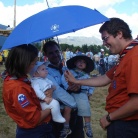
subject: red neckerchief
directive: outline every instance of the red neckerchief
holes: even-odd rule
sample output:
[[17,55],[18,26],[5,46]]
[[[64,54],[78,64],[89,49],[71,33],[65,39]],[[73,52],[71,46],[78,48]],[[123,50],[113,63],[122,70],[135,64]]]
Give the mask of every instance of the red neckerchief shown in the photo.
[[129,45],[126,46],[122,52],[120,52],[120,54],[118,55],[120,55],[117,63],[115,67],[114,73],[115,75],[116,70],[119,65],[120,62],[124,57],[127,53],[127,51],[128,53],[130,49],[131,50],[134,46],[138,45],[138,40],[136,40],[132,41]]
[[28,84],[32,84],[31,83],[29,80],[27,75],[24,76],[19,78],[8,75],[7,75],[4,80],[8,81],[9,80],[19,80],[24,82]]
[[61,75],[63,74],[62,67],[63,69],[63,64],[61,62],[60,65],[57,67],[52,64],[49,64],[48,67],[53,68],[59,71]]

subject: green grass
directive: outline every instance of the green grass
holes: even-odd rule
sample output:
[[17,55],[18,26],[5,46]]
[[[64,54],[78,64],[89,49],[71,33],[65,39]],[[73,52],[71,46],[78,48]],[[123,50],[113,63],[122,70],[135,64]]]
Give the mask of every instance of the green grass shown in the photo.
[[[99,122],[100,118],[104,115],[106,114],[105,109],[105,101],[107,93],[107,87],[97,87],[90,101],[92,114],[91,119],[92,125],[94,136],[94,138],[106,138],[106,131],[105,131],[100,127]],[[3,103],[2,98],[2,80],[0,77],[0,138],[15,138],[16,125],[12,119],[6,114]],[[1,73],[3,69],[4,71],[4,66],[0,65],[0,71]],[[91,73],[94,74],[98,72],[94,71]]]
[[[5,111],[4,104],[3,106],[2,93],[2,82],[3,82],[1,78],[0,79],[0,138],[15,138],[15,131],[16,125],[10,117],[9,119],[9,117]],[[4,66],[2,65],[0,65],[0,73],[4,70]]]

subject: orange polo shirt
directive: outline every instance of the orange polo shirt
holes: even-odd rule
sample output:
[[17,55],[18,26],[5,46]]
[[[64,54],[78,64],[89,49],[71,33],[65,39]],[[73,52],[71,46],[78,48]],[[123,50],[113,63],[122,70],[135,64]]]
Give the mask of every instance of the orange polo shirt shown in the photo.
[[[126,103],[127,103],[130,98],[130,94],[138,94],[138,58],[138,46],[136,46],[129,51],[128,52],[120,62],[120,63],[116,70],[115,74],[113,73],[115,69],[116,68],[113,68],[106,73],[106,74],[112,81],[110,86],[108,90],[109,92],[109,93],[106,99],[106,111],[110,113],[113,112],[124,105]],[[138,120],[138,111],[137,113],[133,115],[126,118],[123,119],[125,120]]]
[[[40,103],[34,91],[31,87],[32,86],[22,81],[18,80],[5,80],[3,86],[3,100],[6,111],[11,118],[16,122],[19,127],[26,128],[33,128],[37,126],[40,118],[41,113],[39,112],[42,110],[40,104]],[[49,122],[51,119],[51,115],[50,115],[43,121],[45,122]]]

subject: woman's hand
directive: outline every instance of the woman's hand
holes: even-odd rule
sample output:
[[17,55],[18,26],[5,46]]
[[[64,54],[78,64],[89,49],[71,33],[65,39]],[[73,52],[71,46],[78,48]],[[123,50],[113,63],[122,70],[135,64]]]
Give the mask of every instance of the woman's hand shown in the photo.
[[45,91],[46,98],[47,97],[51,98],[54,90],[55,89],[51,88]]

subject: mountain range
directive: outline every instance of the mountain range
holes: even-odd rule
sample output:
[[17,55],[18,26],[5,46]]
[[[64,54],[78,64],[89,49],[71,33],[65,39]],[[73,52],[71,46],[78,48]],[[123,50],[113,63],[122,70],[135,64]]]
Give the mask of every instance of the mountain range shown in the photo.
[[[0,45],[1,47],[4,43],[7,37],[3,36],[0,34]],[[7,26],[0,24],[0,29],[2,29],[6,30]]]
[[94,44],[97,45],[102,45],[102,41],[100,39],[93,36],[91,37],[77,36],[69,36],[65,38],[58,38],[59,40],[59,44],[67,44],[76,46],[80,46],[81,47],[83,45],[87,44],[87,46],[94,45]]

